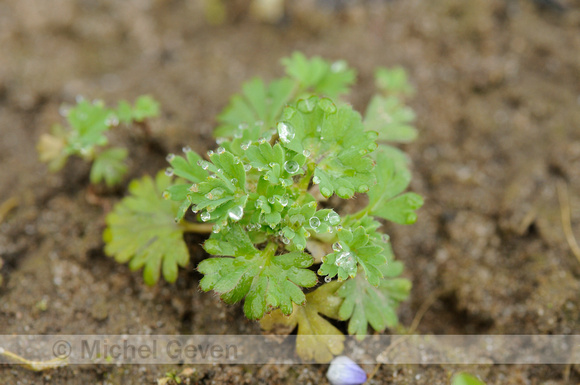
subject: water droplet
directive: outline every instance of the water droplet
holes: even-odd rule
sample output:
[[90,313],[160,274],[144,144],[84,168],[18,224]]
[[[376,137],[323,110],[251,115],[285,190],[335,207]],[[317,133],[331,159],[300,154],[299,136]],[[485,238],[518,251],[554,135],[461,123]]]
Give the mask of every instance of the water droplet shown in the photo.
[[303,154],[305,157],[309,157],[311,154],[311,152],[309,150],[305,149],[304,151],[303,149]]
[[316,217],[311,217],[309,221],[310,226],[314,229],[318,228],[320,225],[320,219]]
[[248,128],[248,124],[246,123],[243,123],[239,124],[238,128],[241,130],[244,130]]
[[284,168],[289,174],[293,174],[297,173],[300,168],[299,164],[295,161],[291,160],[290,161],[286,161],[284,164]]
[[234,134],[234,138],[239,139],[243,137],[243,133],[238,131],[239,132],[235,132]]
[[276,163],[272,162],[270,162],[269,165],[270,168],[274,168],[276,165]]
[[326,114],[332,114],[336,113],[337,109],[336,105],[329,99],[327,98],[323,98],[319,100],[318,105]]
[[238,182],[239,181],[235,178],[233,178],[229,181],[233,184],[236,185]]
[[288,202],[288,198],[285,196],[279,198],[279,202],[283,207],[287,206]]
[[171,194],[167,191],[164,191],[162,195],[163,198],[167,200],[171,198]]
[[359,186],[358,191],[361,193],[365,193],[369,191],[369,187],[368,186],[363,184],[364,185]]
[[267,174],[263,176],[264,181],[265,180],[269,180],[269,178],[270,180],[269,175],[267,175]]
[[210,157],[214,154],[214,151],[210,150],[207,152],[207,156]]
[[390,236],[387,234],[383,234],[382,233],[381,238],[384,243],[388,243],[390,240]]
[[249,172],[252,168],[253,167],[249,164],[245,164],[243,167],[246,172]]
[[220,137],[216,139],[216,144],[218,144],[218,146],[227,141],[227,139],[223,137]]
[[206,208],[207,212],[211,213],[211,212],[215,211],[216,207],[217,206],[212,205],[208,205],[210,206],[206,206],[208,207]]
[[290,243],[290,239],[286,238],[288,237],[283,236],[281,239],[283,243],[287,245],[288,244]]
[[117,126],[119,123],[119,121],[118,117],[114,116],[111,116],[105,120],[105,124],[110,127],[113,126]]
[[206,222],[211,219],[211,215],[210,213],[206,211],[207,212],[203,212],[200,216],[202,220],[202,221]]
[[347,69],[347,65],[345,61],[343,60],[339,60],[332,63],[331,68],[331,72],[336,73],[345,71]]
[[274,197],[270,197],[269,199],[268,197],[268,201],[270,204],[274,204],[275,203],[275,199]]
[[170,155],[169,153],[166,157],[166,161],[169,162],[173,161],[174,157],[175,159],[175,154],[170,153]]
[[209,166],[209,164],[208,162],[203,160],[199,160],[197,163],[197,165],[201,167],[203,170],[207,170]]
[[320,177],[316,176],[313,177],[313,182],[314,184],[318,184],[322,182],[321,181]]
[[324,187],[320,189],[322,196],[328,197],[332,194],[331,190],[325,187]]
[[197,183],[196,185],[195,183],[190,186],[189,191],[193,192],[197,192],[199,191],[199,187]]
[[175,171],[171,168],[167,168],[165,171],[165,175],[169,177],[173,176],[174,172]]
[[288,123],[283,122],[279,122],[277,126],[278,133],[281,141],[284,143],[289,143],[295,136],[295,132],[293,127]]
[[182,152],[187,154],[188,153],[192,151],[192,148],[189,146],[185,146],[182,148]]
[[240,145],[241,149],[245,151],[246,150],[251,146],[252,143],[249,139],[248,141],[244,142]]
[[81,95],[77,95],[75,98],[76,103],[80,103],[84,101],[86,99]]
[[343,230],[343,226],[342,225],[338,225],[337,227],[336,225],[336,230],[339,232]]
[[243,217],[244,211],[242,206],[237,206],[233,208],[228,212],[228,215],[232,220],[236,222],[240,220]]
[[261,144],[262,144],[266,143],[266,139],[263,137],[262,137],[258,139],[258,143]]
[[336,242],[332,245],[332,249],[336,252],[338,252],[342,250],[342,244],[341,246],[340,242]]
[[342,251],[338,256],[335,261],[335,265],[342,268],[347,271],[352,271],[356,266],[356,262],[354,258],[352,253],[347,251]]
[[310,99],[302,99],[298,101],[297,106],[300,111],[307,114],[313,112],[315,107],[316,107],[316,101],[309,98]]
[[220,146],[220,147],[217,148],[216,152],[221,155],[222,154],[226,151],[225,150],[224,148]]
[[330,283],[332,280],[333,279],[329,276],[325,276],[324,279],[324,280],[326,283]]

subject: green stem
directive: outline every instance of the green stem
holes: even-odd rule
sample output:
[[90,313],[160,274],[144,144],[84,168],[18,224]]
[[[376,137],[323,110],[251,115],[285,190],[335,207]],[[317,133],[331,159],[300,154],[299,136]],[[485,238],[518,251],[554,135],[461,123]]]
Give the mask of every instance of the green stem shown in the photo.
[[203,234],[206,233],[211,233],[213,229],[213,224],[209,223],[193,223],[191,222],[183,221],[179,223],[179,225],[185,232],[190,232]]
[[269,256],[267,257],[274,256],[278,248],[278,244],[274,242],[269,242],[266,246],[263,251],[264,255]]

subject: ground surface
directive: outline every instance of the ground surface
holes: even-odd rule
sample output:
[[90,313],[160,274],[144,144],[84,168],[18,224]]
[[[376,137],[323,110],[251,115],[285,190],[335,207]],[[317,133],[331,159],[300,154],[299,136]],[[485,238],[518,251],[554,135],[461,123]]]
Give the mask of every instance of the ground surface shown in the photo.
[[[62,173],[50,175],[36,157],[35,142],[59,118],[59,106],[79,94],[112,102],[150,92],[161,102],[164,116],[155,123],[153,137],[158,146],[148,146],[140,136],[127,134],[119,139],[131,149],[131,177],[152,174],[165,166],[164,154],[188,145],[201,152],[214,147],[211,132],[215,116],[244,80],[257,75],[269,78],[282,74],[278,59],[297,50],[334,59],[344,58],[359,72],[359,81],[349,101],[362,110],[373,92],[372,73],[376,66],[403,65],[418,90],[412,104],[418,115],[419,140],[405,147],[414,162],[413,188],[427,199],[416,226],[387,226],[398,257],[405,262],[414,286],[411,299],[400,307],[401,322],[408,326],[421,305],[435,292],[438,297],[418,327],[421,333],[525,333],[580,334],[580,265],[570,251],[562,232],[556,182],[563,179],[569,187],[573,228],[580,235],[580,1],[567,1],[568,11],[537,7],[532,1],[473,0],[362,2],[342,8],[313,7],[309,1],[294,5],[281,25],[263,24],[245,16],[242,1],[222,26],[207,26],[197,2],[172,0],[80,1],[7,0],[0,3],[0,204],[15,196],[19,204],[0,222],[0,257],[3,262],[0,292],[0,334],[151,333],[259,334],[259,326],[243,319],[239,306],[227,307],[196,288],[199,277],[191,268],[182,272],[176,285],[144,286],[141,276],[103,256],[101,237],[106,211],[123,193],[107,193],[96,203],[88,189],[88,168],[80,162],[71,162]],[[0,367],[1,384],[150,384],[174,367],[123,367],[73,367],[38,375],[17,367]],[[261,383],[324,384],[326,365],[297,367],[247,366],[196,367],[190,383]],[[579,369],[553,366],[484,366],[469,368],[491,384],[563,384],[580,382]],[[457,367],[382,367],[370,383],[415,384],[445,384]],[[191,237],[192,266],[202,258],[201,238]]]

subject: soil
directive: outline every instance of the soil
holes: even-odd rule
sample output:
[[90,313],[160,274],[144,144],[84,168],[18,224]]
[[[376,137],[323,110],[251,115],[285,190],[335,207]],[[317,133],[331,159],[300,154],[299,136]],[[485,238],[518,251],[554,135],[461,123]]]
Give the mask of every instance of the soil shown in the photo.
[[[0,334],[177,334],[260,334],[260,326],[245,319],[239,306],[225,306],[214,295],[197,290],[199,275],[191,268],[204,257],[199,236],[188,236],[192,257],[190,268],[182,270],[176,284],[144,285],[140,274],[104,256],[101,238],[105,213],[122,195],[124,190],[95,192],[88,187],[88,166],[72,160],[61,173],[52,174],[38,161],[35,146],[40,135],[62,119],[58,113],[61,103],[73,103],[77,94],[113,103],[149,92],[162,103],[163,117],[154,123],[150,140],[137,133],[123,132],[117,139],[130,149],[130,178],[153,173],[165,167],[165,154],[189,145],[199,152],[215,147],[211,134],[216,115],[243,81],[257,75],[270,79],[283,74],[278,60],[296,50],[333,59],[346,59],[358,72],[358,83],[348,101],[361,110],[372,96],[374,67],[400,65],[406,67],[417,91],[411,103],[418,116],[419,140],[404,147],[413,161],[413,188],[427,200],[415,226],[386,225],[397,255],[407,266],[406,274],[413,282],[412,298],[400,307],[401,324],[409,325],[422,304],[437,295],[418,328],[421,333],[450,334],[580,334],[580,262],[573,257],[562,229],[556,183],[563,180],[568,187],[573,230],[580,236],[580,0],[561,1],[564,11],[550,5],[552,1],[510,0],[374,1],[288,2],[284,19],[272,25],[248,16],[246,2],[233,1],[223,25],[208,25],[199,2],[172,0],[52,0],[7,0],[0,3],[0,205],[15,197],[16,206],[0,220],[0,274]],[[456,370],[469,370],[491,384],[564,384],[580,382],[580,368],[546,365],[457,367],[455,366],[382,366],[370,384],[446,384]],[[153,384],[168,371],[182,372],[183,366],[130,366],[68,367],[38,374],[17,366],[0,366],[0,384]],[[277,383],[326,384],[326,365],[268,366],[196,366],[186,381],[203,384]]]

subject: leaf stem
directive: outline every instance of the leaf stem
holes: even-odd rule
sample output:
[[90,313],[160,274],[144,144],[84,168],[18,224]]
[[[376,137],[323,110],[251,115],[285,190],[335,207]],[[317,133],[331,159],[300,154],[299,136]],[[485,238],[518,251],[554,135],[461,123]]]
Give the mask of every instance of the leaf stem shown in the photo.
[[36,361],[28,360],[16,354],[1,348],[0,349],[0,355],[4,356],[12,361],[14,361],[18,364],[22,365],[26,368],[30,370],[38,372],[50,369],[54,369],[59,367],[66,366],[68,363],[66,358],[57,357],[53,359],[45,361]]
[[183,221],[179,223],[179,226],[186,232],[201,233],[199,234],[211,233],[213,228],[213,224],[209,223],[195,223],[184,221]]

